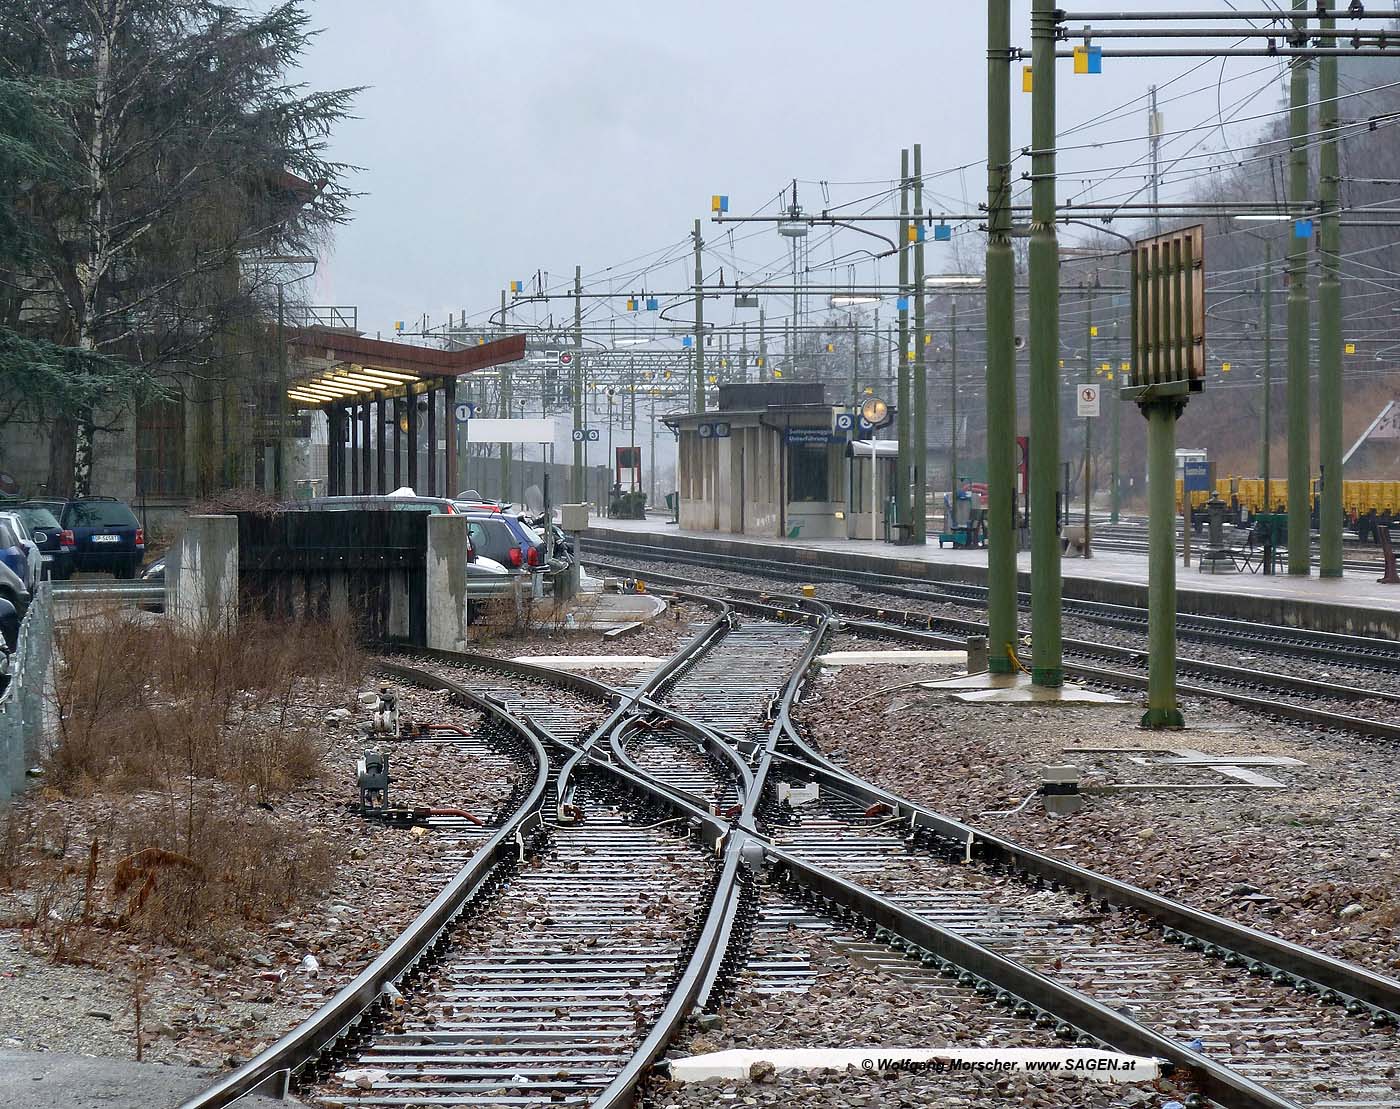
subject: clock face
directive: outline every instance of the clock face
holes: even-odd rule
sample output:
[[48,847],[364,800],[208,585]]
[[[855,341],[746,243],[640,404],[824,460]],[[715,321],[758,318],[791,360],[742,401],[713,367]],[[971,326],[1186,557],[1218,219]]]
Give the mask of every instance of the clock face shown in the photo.
[[865,400],[861,408],[861,415],[867,423],[877,426],[883,423],[888,414],[888,406],[881,398],[872,397]]

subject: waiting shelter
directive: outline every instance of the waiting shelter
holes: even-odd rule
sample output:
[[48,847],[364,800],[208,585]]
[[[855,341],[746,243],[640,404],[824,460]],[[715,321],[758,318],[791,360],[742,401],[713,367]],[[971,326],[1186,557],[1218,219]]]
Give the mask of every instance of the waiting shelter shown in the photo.
[[832,538],[845,537],[847,500],[846,434],[836,429],[836,409],[826,402],[824,384],[803,382],[763,382],[720,385],[717,411],[666,416],[665,421],[678,436],[679,523],[682,528],[758,536]]

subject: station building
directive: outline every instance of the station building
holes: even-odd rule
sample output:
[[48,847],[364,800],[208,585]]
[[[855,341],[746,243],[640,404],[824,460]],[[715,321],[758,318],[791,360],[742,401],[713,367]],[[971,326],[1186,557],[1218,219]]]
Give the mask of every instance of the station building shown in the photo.
[[[717,410],[668,416],[666,422],[678,436],[678,517],[681,528],[777,538],[838,538],[870,533],[869,452],[853,458],[847,434],[836,426],[839,409],[826,401],[824,384],[804,382],[767,382],[720,385]],[[879,490],[888,490],[893,469],[893,455],[880,452]]]

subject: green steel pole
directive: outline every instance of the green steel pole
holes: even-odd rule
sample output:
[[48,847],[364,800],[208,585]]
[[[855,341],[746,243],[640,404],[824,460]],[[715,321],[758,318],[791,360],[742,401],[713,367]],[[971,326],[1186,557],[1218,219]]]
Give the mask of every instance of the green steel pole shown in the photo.
[[[1290,240],[1288,267],[1290,281],[1287,306],[1288,375],[1287,380],[1288,431],[1287,448],[1288,574],[1306,577],[1310,572],[1310,421],[1309,344],[1310,310],[1307,283],[1307,240],[1294,234]],[[1296,57],[1290,61],[1290,158],[1288,200],[1296,204],[1306,200],[1309,186],[1308,146],[1309,110],[1309,84],[1306,58]],[[1306,12],[1307,0],[1293,0],[1294,12]],[[1293,19],[1300,34],[1305,33],[1306,17]]]
[[1184,727],[1184,721],[1177,702],[1175,682],[1176,643],[1175,636],[1176,602],[1175,531],[1175,424],[1183,402],[1157,399],[1144,404],[1143,410],[1148,422],[1149,546],[1149,666],[1147,710],[1141,721],[1143,727],[1156,729]]
[[950,307],[950,421],[949,466],[950,489],[955,497],[958,489],[957,417],[958,356],[957,311],[957,299],[953,296]]
[[694,408],[697,413],[703,413],[705,409],[703,294],[703,272],[701,226],[701,221],[696,219],[693,226],[695,282],[694,385]]
[[[1336,55],[1323,55],[1319,60],[1319,128],[1323,136],[1319,154],[1320,245],[1321,274],[1318,292],[1318,338],[1319,384],[1318,389],[1319,457],[1322,486],[1319,510],[1320,577],[1334,578],[1343,576],[1342,347],[1340,260],[1341,237],[1338,207],[1338,181],[1339,173],[1337,117],[1338,63]],[[1335,28],[1333,0],[1321,0],[1320,6],[1330,14],[1319,22],[1323,30]]]
[[1263,393],[1261,423],[1261,476],[1263,484],[1263,501],[1264,511],[1272,513],[1274,505],[1271,496],[1271,440],[1272,364],[1273,251],[1271,241],[1266,240],[1263,291]]
[[988,0],[988,240],[986,260],[986,438],[988,489],[988,666],[992,673],[1010,673],[1014,669],[1010,655],[1017,638],[1017,576],[1014,519],[1016,496],[1015,452],[1016,448],[1014,252],[1011,241],[1011,163],[1010,138],[1012,53],[1010,44],[1011,0]]
[[[915,322],[913,379],[911,384],[912,422],[913,503],[911,507],[915,544],[926,543],[927,518],[927,447],[926,300],[924,284],[924,244],[921,238],[916,240],[914,247]],[[916,221],[923,226],[921,143],[913,146],[914,206]]]
[[1058,317],[1059,281],[1056,224],[1055,89],[1056,0],[1034,0],[1032,12],[1032,211],[1029,266],[1031,332],[1030,345],[1032,608],[1032,683],[1056,688],[1063,684],[1061,628],[1061,554],[1056,525],[1056,487],[1060,468],[1059,325]]
[[[1111,387],[1107,394],[1111,410],[1111,467],[1110,519],[1113,524],[1119,523],[1121,490],[1120,469],[1120,424],[1122,404],[1118,388]],[[1114,326],[1115,352],[1120,355],[1117,369],[1111,369],[1106,376],[1110,383],[1116,383],[1121,376],[1121,368],[1123,364],[1119,342],[1121,334],[1119,321],[1115,320]]]
[[[1085,539],[1083,550],[1083,558],[1092,558],[1091,543],[1091,512],[1092,480],[1091,457],[1092,417],[1085,416],[1084,421],[1084,464],[1083,471],[1084,493],[1084,517]],[[1092,286],[1087,292],[1086,331],[1086,354],[1084,372],[1085,383],[1091,383],[1093,379],[1093,341],[1095,326],[1093,322],[1094,304],[1094,294]]]
[[[581,429],[584,425],[582,361],[582,353],[581,266],[576,266],[575,274],[574,337],[574,347],[571,377],[573,400],[573,429]],[[576,504],[586,501],[585,443],[576,440],[573,444],[573,499]]]
[[911,413],[911,398],[908,347],[909,314],[908,305],[909,255],[908,247],[909,228],[909,150],[901,151],[900,215],[904,217],[899,224],[899,265],[898,334],[897,434],[898,438],[896,497],[897,521],[910,529],[899,533],[911,539],[914,534],[911,525],[912,512],[910,478],[912,472]]

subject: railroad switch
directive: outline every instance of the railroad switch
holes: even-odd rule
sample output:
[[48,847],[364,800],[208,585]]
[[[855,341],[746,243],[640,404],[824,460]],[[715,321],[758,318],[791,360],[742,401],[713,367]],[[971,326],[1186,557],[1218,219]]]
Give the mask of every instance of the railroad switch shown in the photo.
[[1040,792],[1044,799],[1045,810],[1048,814],[1067,816],[1079,811],[1083,803],[1083,797],[1080,791],[1080,770],[1072,765],[1046,766],[1043,772]]
[[389,806],[387,797],[390,778],[386,752],[371,749],[363,752],[357,763],[357,783],[360,794],[360,808],[362,813],[385,809]]

